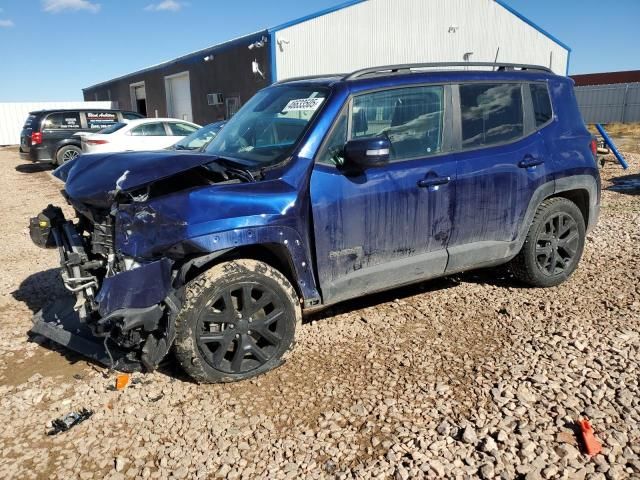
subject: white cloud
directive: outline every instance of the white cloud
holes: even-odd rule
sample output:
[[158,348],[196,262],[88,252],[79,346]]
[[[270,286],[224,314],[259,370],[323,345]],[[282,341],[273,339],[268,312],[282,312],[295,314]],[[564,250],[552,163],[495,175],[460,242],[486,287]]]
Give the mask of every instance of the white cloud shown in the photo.
[[0,28],[7,28],[12,27],[14,26],[14,22],[11,20],[0,19]]
[[100,9],[101,5],[87,0],[42,0],[43,11],[51,13],[59,13],[68,10],[85,10],[96,14]]
[[183,8],[186,4],[185,2],[181,2],[174,0],[164,0],[160,2],[148,5],[144,10],[151,11],[178,11]]

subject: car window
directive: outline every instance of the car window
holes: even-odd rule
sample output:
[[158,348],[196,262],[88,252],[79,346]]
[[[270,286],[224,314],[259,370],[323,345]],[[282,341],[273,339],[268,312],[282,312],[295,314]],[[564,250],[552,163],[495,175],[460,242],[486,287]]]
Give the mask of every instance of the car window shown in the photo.
[[462,148],[470,148],[503,143],[522,137],[524,129],[523,120],[523,110],[521,88],[520,84],[466,84],[460,86],[461,119],[462,125]]
[[48,115],[43,127],[45,129],[81,129],[80,116],[79,112],[61,112]]
[[115,132],[123,128],[128,124],[125,123],[116,123],[104,129],[99,131],[100,134],[110,134]]
[[343,150],[347,140],[347,131],[348,121],[347,110],[345,109],[337,119],[335,125],[321,151],[318,156],[318,162],[321,163],[338,166],[343,165],[344,161]]
[[442,148],[442,129],[444,113],[444,86],[424,86],[389,90],[361,95],[354,98],[353,103],[351,123],[351,139],[371,137],[387,137],[391,143],[390,161],[429,156],[440,152]]
[[531,95],[533,103],[536,125],[536,127],[540,127],[552,119],[553,114],[548,90],[546,84],[530,84]]
[[101,130],[114,124],[118,122],[117,113],[108,111],[87,111],[85,114],[88,128],[92,130]]
[[193,126],[189,124],[176,122],[170,122],[169,124],[170,130],[173,136],[186,136],[191,134],[198,130],[198,128]]
[[149,123],[141,125],[134,127],[131,131],[131,136],[167,136],[162,122],[156,122],[154,123]]
[[134,120],[144,118],[144,116],[140,114],[133,112],[122,112],[122,115],[124,119],[130,120]]

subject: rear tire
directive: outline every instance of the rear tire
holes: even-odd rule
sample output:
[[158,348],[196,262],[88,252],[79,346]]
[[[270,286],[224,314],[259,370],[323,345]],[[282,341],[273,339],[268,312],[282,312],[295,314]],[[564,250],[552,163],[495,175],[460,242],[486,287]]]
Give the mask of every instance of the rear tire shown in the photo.
[[59,166],[65,163],[74,159],[82,153],[82,150],[78,147],[74,145],[67,145],[62,147],[57,151],[56,156],[56,161],[55,163]]
[[216,265],[192,281],[187,285],[185,303],[176,320],[176,357],[183,368],[197,383],[213,383],[238,381],[253,377],[280,366],[284,361],[283,357],[293,345],[296,328],[301,324],[302,318],[299,302],[295,291],[287,279],[278,271],[264,263],[252,260],[241,259]]
[[519,253],[512,261],[510,265],[514,275],[518,280],[535,287],[550,287],[559,285],[568,279],[577,267],[583,252],[586,233],[584,218],[579,208],[572,202],[566,198],[556,197],[544,201],[537,210],[523,246]]

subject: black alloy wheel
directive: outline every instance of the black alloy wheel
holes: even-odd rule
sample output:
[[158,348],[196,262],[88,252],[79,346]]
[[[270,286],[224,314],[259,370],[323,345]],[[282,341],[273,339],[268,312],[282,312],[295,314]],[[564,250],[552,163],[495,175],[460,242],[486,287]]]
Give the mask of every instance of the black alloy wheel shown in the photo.
[[285,311],[282,301],[274,291],[267,286],[253,282],[245,282],[226,287],[218,293],[211,303],[199,316],[196,335],[198,347],[207,363],[217,370],[231,374],[242,374],[258,368],[271,360],[280,348],[286,330]]
[[561,274],[571,263],[575,258],[578,251],[580,236],[577,223],[571,216],[563,212],[560,212],[548,218],[536,239],[536,260],[539,267],[543,272],[551,276]]

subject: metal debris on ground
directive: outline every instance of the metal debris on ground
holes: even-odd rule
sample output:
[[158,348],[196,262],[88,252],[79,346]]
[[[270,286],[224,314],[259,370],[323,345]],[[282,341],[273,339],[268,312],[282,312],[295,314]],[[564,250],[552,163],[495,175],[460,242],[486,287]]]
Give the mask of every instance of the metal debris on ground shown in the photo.
[[68,431],[68,430],[89,418],[93,415],[93,411],[83,409],[77,412],[72,412],[62,417],[57,419],[52,422],[52,428],[47,434],[49,436]]

